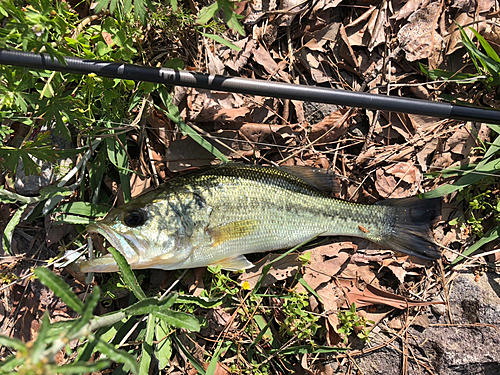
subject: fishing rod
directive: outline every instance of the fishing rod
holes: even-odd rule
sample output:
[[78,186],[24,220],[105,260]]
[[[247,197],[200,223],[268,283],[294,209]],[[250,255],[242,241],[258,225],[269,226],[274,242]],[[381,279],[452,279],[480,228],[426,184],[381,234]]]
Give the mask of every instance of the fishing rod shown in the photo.
[[64,57],[64,64],[47,54],[40,54],[14,50],[0,49],[0,64],[17,66],[34,69],[57,71],[76,74],[85,74],[94,73],[98,76],[196,88],[268,97],[332,104],[345,106],[429,116],[440,118],[447,118],[459,120],[500,124],[500,110],[490,109],[417,99],[349,91],[329,88],[227,76],[206,74],[166,68],[158,68],[138,65],[72,57]]

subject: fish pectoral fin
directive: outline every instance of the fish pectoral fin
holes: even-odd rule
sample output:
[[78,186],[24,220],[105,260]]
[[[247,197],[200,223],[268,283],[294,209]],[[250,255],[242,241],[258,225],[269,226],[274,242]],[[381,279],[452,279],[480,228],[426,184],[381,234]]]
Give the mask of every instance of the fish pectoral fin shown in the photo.
[[259,220],[246,219],[248,220],[235,221],[213,228],[208,228],[207,232],[213,240],[211,246],[214,247],[228,240],[242,238],[254,232],[259,224]]
[[228,270],[231,271],[237,271],[247,269],[253,267],[254,265],[246,259],[246,257],[242,255],[237,256],[224,259],[213,264],[210,265],[212,266],[216,266],[220,265],[222,269]]

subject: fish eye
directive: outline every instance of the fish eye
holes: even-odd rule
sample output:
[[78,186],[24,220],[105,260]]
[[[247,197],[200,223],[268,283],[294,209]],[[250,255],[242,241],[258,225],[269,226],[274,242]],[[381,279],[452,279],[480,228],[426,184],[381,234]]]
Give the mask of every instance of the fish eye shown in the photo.
[[145,216],[143,212],[139,211],[131,211],[124,217],[123,221],[127,226],[132,227],[136,227],[141,225],[144,224],[145,220]]

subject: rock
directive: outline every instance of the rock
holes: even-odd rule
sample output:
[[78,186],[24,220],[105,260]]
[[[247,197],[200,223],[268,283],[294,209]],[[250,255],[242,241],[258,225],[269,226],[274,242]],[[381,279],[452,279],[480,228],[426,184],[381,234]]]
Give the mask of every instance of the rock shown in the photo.
[[318,123],[338,109],[338,106],[332,104],[328,104],[311,102],[304,102],[303,107],[304,105],[304,114],[305,118],[310,124],[314,124]]
[[53,164],[48,162],[43,162],[38,159],[33,159],[39,166],[41,170],[40,174],[28,175],[25,174],[23,161],[20,158],[17,169],[15,182],[14,186],[17,193],[26,196],[33,196],[38,195],[41,189],[50,185],[54,181],[55,177],[53,171]]
[[[472,374],[491,375],[500,374],[500,333],[495,326],[500,324],[500,276],[492,273],[483,274],[477,282],[474,275],[469,273],[459,275],[450,288],[450,308],[453,324],[448,321],[448,314],[441,309],[433,307],[426,310],[430,325],[426,328],[421,325],[414,325],[408,329],[408,339],[410,347],[408,359],[408,375],[414,375],[428,373],[422,365],[416,365],[414,355],[435,374],[444,375],[468,375]],[[402,356],[401,340],[398,339],[387,346],[365,355],[353,357],[356,363],[365,375],[388,375],[401,373]],[[389,340],[392,336],[382,332],[377,338],[375,344]],[[347,370],[344,366],[339,372]]]
[[[22,159],[19,160],[15,178],[14,186],[17,193],[26,196],[35,196],[39,194],[41,189],[50,185],[63,176],[68,173],[74,160],[70,158],[56,160],[56,163],[46,162],[33,157],[32,159],[38,164],[41,170],[39,174],[30,175],[26,175],[24,169],[24,164]],[[50,137],[51,143],[56,147],[63,149],[67,149],[72,148],[71,143],[62,138],[51,134]]]

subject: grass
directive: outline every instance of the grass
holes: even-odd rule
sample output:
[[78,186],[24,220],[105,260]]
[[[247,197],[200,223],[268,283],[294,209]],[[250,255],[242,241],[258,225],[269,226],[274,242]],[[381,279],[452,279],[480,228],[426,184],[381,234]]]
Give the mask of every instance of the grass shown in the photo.
[[[307,310],[307,295],[294,292],[294,286],[305,281],[299,277],[290,285],[278,285],[270,291],[260,285],[272,264],[265,267],[256,287],[250,290],[238,284],[231,274],[210,268],[205,278],[205,289],[199,298],[180,287],[178,293],[161,294],[143,290],[141,283],[144,274],[136,275],[119,253],[110,249],[120,268],[120,274],[109,280],[103,294],[113,297],[114,290],[126,288],[131,292],[131,306],[102,316],[94,316],[94,309],[104,296],[96,286],[83,304],[60,277],[42,267],[35,269],[35,276],[80,316],[76,319],[52,324],[45,314],[37,339],[29,344],[9,337],[0,336],[0,345],[10,349],[12,354],[0,363],[0,373],[9,373],[17,368],[23,374],[52,373],[88,373],[112,367],[131,373],[146,374],[155,359],[160,369],[166,368],[174,351],[180,351],[200,373],[214,374],[222,358],[235,358],[229,365],[231,372],[258,375],[278,370],[285,373],[292,371],[294,355],[338,353],[347,349],[320,345],[325,334],[319,322],[320,318]],[[41,190],[39,197],[25,197],[0,188],[0,201],[18,206],[5,229],[2,241],[3,249],[10,254],[13,231],[22,218],[31,221],[56,213],[56,220],[79,225],[81,235],[61,250],[84,247],[84,225],[105,214],[111,206],[114,197],[101,186],[105,175],[109,176],[122,187],[124,202],[131,199],[130,179],[131,171],[130,149],[125,132],[138,130],[137,120],[143,115],[142,103],[152,98],[154,108],[163,112],[178,128],[181,133],[190,137],[217,158],[226,162],[225,156],[182,120],[169,92],[159,85],[104,78],[93,75],[83,76],[0,66],[0,111],[0,120],[14,119],[30,129],[15,147],[0,145],[0,166],[13,177],[21,157],[26,173],[35,173],[40,169],[37,160],[53,162],[62,157],[79,156],[70,171],[60,176],[58,184]],[[184,9],[174,0],[162,4],[141,0],[119,2],[100,0],[98,6],[111,12],[100,23],[84,25],[65,2],[4,0],[0,5],[0,20],[7,26],[0,30],[0,48],[11,48],[48,53],[57,58],[68,56],[143,63],[147,58],[141,49],[144,25],[171,25],[170,36],[184,28],[233,48],[234,44],[222,37],[221,33],[228,28],[240,34],[244,33],[232,1],[222,0],[204,7],[197,16]],[[422,195],[427,198],[458,192],[466,207],[466,218],[454,225],[471,224],[479,240],[462,254],[468,257],[483,245],[500,237],[500,203],[498,199],[498,179],[490,176],[500,173],[500,136],[476,151],[482,156],[478,163],[445,170],[437,174],[428,174],[429,178],[457,178],[454,182]],[[205,355],[206,368],[192,354],[197,333],[208,324],[204,316],[209,310],[222,307],[232,312],[231,318],[239,324],[235,340],[218,337]],[[462,31],[462,39],[477,70],[476,76],[489,91],[499,84],[500,60],[489,44],[476,33],[481,50]],[[349,311],[338,314],[346,340],[355,330],[361,340],[368,340],[367,321],[358,315],[354,303]],[[80,142],[75,149],[57,149],[49,138],[49,131],[69,139],[76,134]],[[453,72],[423,70],[432,78],[471,78],[471,75],[457,77]],[[63,349],[74,362],[58,366],[52,359]],[[120,342],[133,334],[136,344],[128,349],[118,349]],[[13,133],[9,126],[0,125],[1,140]],[[485,217],[493,217],[494,223],[489,230],[485,228]],[[72,349],[67,343],[78,338],[81,345]],[[278,306],[285,317],[275,316],[272,306]],[[163,15],[145,10],[161,6]],[[500,126],[490,125],[491,130],[498,135]],[[219,10],[224,14],[224,23],[217,20]],[[129,122],[124,127],[116,128],[115,123]],[[173,66],[182,67],[178,59],[172,62]],[[99,352],[103,359],[95,360]]]

